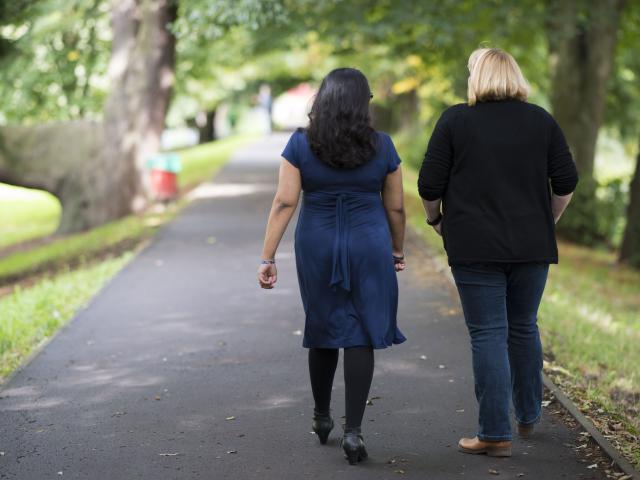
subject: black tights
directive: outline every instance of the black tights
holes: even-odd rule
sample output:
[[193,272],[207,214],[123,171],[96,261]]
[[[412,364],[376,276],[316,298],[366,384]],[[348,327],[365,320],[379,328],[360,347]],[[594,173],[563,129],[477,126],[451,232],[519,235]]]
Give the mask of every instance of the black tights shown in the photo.
[[[345,405],[346,403],[346,428],[356,428],[361,426],[374,370],[374,358],[373,347],[361,347],[344,348]],[[339,354],[339,349],[310,348],[309,353],[309,366],[311,383],[316,412],[322,414],[329,413],[331,397],[331,392]]]

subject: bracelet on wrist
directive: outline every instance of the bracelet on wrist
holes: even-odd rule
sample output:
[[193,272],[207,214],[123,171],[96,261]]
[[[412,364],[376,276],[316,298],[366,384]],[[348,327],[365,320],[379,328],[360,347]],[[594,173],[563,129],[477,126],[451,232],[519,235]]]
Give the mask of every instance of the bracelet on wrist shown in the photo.
[[443,217],[442,213],[440,211],[435,219],[431,220],[427,217],[426,219],[426,223],[430,226],[436,226],[442,221]]
[[274,259],[262,259],[261,262],[261,264],[266,265],[272,265],[276,263]]

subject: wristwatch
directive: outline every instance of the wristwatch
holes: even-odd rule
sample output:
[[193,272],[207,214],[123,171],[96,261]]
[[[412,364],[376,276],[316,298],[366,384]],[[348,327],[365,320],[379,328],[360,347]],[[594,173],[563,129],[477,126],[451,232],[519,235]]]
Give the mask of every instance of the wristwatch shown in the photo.
[[441,212],[439,212],[437,217],[433,220],[429,220],[427,216],[426,221],[426,223],[430,226],[435,226],[439,224],[442,220],[443,216]]

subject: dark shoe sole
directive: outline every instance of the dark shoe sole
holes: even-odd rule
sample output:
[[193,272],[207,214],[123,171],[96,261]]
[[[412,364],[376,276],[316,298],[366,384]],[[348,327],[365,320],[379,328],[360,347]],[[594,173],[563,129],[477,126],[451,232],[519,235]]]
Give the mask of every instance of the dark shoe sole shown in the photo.
[[533,435],[535,428],[534,429],[534,424],[530,424],[526,425],[518,425],[517,428],[517,432],[519,437],[524,439],[528,439],[529,438]]
[[485,454],[491,457],[512,457],[512,451],[511,447],[497,448],[473,449],[469,449],[459,446],[458,445],[458,450],[463,453],[470,454],[476,454],[474,455]]

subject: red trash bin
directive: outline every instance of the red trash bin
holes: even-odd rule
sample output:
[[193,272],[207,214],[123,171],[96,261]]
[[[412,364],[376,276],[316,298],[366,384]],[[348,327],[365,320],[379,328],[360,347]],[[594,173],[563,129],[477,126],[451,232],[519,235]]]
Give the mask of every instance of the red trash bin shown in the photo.
[[155,168],[150,171],[151,179],[151,187],[155,197],[158,200],[164,201],[174,199],[177,195],[178,191],[177,184],[177,177],[176,173]]
[[181,170],[180,158],[174,153],[165,153],[155,155],[148,160],[148,166],[150,173],[150,185],[155,199],[161,201],[168,201],[177,197],[178,191],[177,172]]

